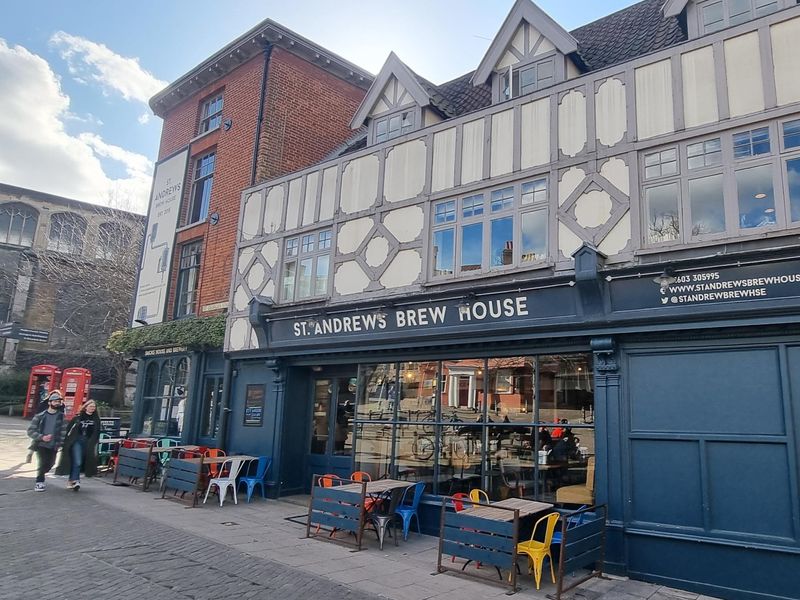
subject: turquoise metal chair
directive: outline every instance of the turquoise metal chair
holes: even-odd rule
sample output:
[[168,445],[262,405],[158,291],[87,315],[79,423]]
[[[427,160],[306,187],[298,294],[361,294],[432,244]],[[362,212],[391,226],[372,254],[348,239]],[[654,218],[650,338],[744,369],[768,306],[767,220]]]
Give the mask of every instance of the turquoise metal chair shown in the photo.
[[[403,534],[404,540],[407,540],[410,526],[412,518],[416,517],[417,531],[421,535],[418,512],[419,503],[424,492],[425,482],[419,482],[405,489],[402,500],[399,507],[394,512],[402,518],[403,524]],[[409,495],[409,491],[413,493],[410,504],[406,503]]]
[[256,472],[254,475],[250,475],[251,466],[248,467],[248,474],[241,477],[237,485],[240,486],[245,483],[247,487],[247,502],[249,503],[252,495],[256,486],[261,486],[262,498],[266,499],[265,492],[265,479],[272,462],[271,457],[265,456],[258,457]]

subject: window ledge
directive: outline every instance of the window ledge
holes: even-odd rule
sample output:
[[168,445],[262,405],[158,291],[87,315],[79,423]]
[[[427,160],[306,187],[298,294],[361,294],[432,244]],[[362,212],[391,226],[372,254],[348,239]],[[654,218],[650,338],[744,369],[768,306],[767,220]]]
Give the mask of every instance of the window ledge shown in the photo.
[[510,267],[472,275],[466,275],[437,278],[430,278],[421,284],[424,288],[468,282],[472,282],[497,278],[512,275],[516,275],[553,268],[555,266],[555,262],[549,259],[535,264],[523,267]]
[[205,132],[199,134],[189,140],[190,144],[194,143],[206,137],[215,132],[219,132],[221,128],[220,124],[215,127]]
[[800,235],[800,227],[796,225],[788,229],[770,230],[754,234],[731,237],[720,238],[712,240],[695,241],[690,243],[677,243],[646,247],[634,251],[634,256],[644,256],[701,248],[743,243],[767,239],[795,236]]
[[191,229],[199,226],[208,224],[208,218],[198,221],[197,221],[177,228],[175,232],[177,234]]

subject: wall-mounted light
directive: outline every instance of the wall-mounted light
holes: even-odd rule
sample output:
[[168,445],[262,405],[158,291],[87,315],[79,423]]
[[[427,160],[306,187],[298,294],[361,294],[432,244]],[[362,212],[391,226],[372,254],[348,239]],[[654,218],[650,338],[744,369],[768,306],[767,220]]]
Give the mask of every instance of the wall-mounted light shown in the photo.
[[652,280],[656,283],[659,284],[661,292],[664,293],[668,290],[669,287],[677,281],[672,267],[665,267],[664,271]]
[[223,123],[223,128],[225,131],[229,131],[231,129],[232,125],[232,120],[230,119],[226,119]]
[[322,367],[318,365],[316,365],[311,367],[313,372],[320,372],[322,371]]
[[473,292],[471,292],[459,302],[457,306],[460,316],[464,316],[468,314],[472,303],[476,300],[476,294]]

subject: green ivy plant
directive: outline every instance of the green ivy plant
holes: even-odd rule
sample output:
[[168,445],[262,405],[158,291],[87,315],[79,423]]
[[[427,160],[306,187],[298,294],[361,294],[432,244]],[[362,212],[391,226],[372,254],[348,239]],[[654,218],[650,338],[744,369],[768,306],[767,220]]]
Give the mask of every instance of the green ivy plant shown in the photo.
[[123,330],[112,333],[106,346],[109,351],[116,354],[132,355],[139,351],[149,348],[168,346],[184,346],[197,350],[201,349],[222,348],[224,342],[226,315],[219,315],[205,318],[194,318],[184,319]]

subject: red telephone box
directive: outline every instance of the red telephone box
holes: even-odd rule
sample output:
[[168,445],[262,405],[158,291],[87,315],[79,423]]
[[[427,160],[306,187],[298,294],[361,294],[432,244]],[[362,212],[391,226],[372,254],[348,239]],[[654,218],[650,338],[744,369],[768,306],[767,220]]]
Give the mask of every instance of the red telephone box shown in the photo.
[[23,417],[28,418],[32,418],[39,410],[40,405],[44,400],[49,392],[60,387],[62,371],[59,367],[52,365],[37,365],[31,368],[28,388],[23,413]]
[[91,382],[91,371],[83,368],[68,368],[63,371],[61,382],[61,386],[64,393],[65,417],[67,419],[71,418],[84,402],[89,399],[89,390]]

